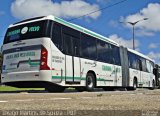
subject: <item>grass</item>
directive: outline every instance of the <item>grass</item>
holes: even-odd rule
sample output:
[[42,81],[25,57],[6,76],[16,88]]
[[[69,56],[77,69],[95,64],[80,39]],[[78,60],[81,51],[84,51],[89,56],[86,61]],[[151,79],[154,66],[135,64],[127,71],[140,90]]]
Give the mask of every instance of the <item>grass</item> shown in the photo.
[[34,90],[44,90],[44,88],[19,88],[7,86],[0,86],[0,92],[7,91],[21,91]]

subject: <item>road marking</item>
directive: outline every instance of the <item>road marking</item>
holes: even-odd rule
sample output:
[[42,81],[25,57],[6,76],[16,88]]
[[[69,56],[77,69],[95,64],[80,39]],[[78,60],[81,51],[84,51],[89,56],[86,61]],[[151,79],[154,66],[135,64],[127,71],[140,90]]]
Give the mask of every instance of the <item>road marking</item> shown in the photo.
[[13,101],[22,102],[26,102],[35,101],[39,101],[48,100],[46,101],[51,100],[68,100],[73,98],[52,98],[50,99],[29,99],[19,100],[15,100]]
[[92,99],[94,97],[80,97],[83,99]]
[[73,98],[51,98],[54,100],[62,100],[71,99]]
[[20,92],[20,94],[30,94],[27,92]]
[[127,94],[130,95],[137,95],[135,94]]
[[4,103],[9,101],[0,101],[0,103]]
[[29,101],[33,101],[35,99],[27,99],[25,100],[14,100],[20,102],[26,101],[24,102]]
[[145,94],[143,93],[137,93],[135,94],[140,95]]

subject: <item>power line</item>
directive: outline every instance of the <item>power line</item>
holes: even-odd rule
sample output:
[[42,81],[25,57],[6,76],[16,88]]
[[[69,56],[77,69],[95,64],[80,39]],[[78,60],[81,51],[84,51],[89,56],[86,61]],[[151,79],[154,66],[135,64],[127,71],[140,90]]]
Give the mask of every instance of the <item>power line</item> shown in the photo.
[[89,13],[75,18],[69,20],[67,21],[72,21],[80,18],[91,14],[95,13],[99,11],[105,10],[106,9],[117,5],[127,1],[128,0],[123,0],[118,2],[105,7],[101,8],[98,10],[93,11]]

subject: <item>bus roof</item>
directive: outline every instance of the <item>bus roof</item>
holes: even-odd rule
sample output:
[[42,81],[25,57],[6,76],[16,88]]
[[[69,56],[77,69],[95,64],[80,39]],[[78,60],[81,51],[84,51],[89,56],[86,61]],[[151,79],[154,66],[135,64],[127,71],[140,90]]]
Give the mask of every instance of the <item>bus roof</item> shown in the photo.
[[153,60],[147,56],[137,51],[127,48],[129,52],[131,52],[139,56],[149,60],[153,62],[155,61]]
[[79,31],[87,34],[97,38],[105,41],[109,43],[113,44],[117,46],[119,46],[119,44],[112,40],[108,38],[96,33],[85,28],[80,26],[66,21],[60,18],[50,15],[49,17],[48,15],[49,18],[52,17],[50,18],[56,22],[63,24],[70,27]]
[[27,22],[28,23],[36,21],[44,20],[49,19],[62,24],[66,26],[70,27],[74,29],[89,35],[97,38],[112,44],[118,46],[119,46],[119,44],[112,40],[108,38],[96,33],[85,28],[75,24],[71,23],[60,18],[56,17],[52,15],[47,15],[49,16],[44,16],[40,17],[32,18],[21,21],[10,25],[9,28],[11,27],[20,25]]
[[87,34],[102,40],[117,46],[119,46],[119,44],[112,40],[108,38],[96,33],[85,28],[75,24],[71,23],[60,18],[56,17],[52,15],[47,15],[49,16],[44,16],[40,17],[32,18],[21,21],[10,25],[9,28],[11,27],[20,25],[27,22],[28,23],[36,21],[44,20],[49,19],[62,24],[66,26],[70,27],[74,29]]

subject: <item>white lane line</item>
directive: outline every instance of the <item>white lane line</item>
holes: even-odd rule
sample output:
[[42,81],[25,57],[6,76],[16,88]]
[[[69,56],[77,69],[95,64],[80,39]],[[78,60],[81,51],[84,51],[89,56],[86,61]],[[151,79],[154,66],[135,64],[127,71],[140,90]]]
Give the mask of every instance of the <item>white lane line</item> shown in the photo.
[[54,100],[66,100],[71,99],[73,98],[51,98]]
[[27,102],[25,101],[29,102],[27,101],[33,101],[35,99],[28,99],[24,100],[16,100],[14,101],[23,102]]
[[4,103],[9,101],[0,101],[0,103]]
[[13,100],[19,102],[24,102],[37,101],[46,101],[47,100],[47,101],[51,100],[49,101],[54,100],[68,100],[73,98],[50,98],[52,99],[30,99],[18,100]]
[[137,95],[135,94],[127,94],[130,95]]
[[52,98],[50,99],[35,99],[38,100],[68,100],[73,98]]
[[80,97],[83,99],[92,99],[94,97]]

